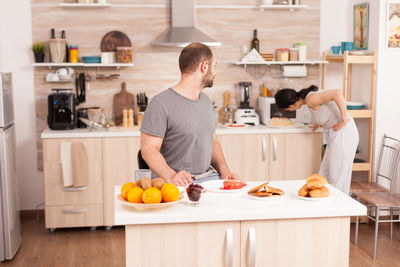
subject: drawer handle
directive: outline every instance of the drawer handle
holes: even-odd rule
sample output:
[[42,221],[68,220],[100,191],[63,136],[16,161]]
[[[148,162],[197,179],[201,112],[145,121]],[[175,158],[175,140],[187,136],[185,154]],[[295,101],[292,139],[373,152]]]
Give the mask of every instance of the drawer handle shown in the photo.
[[62,187],[62,190],[66,192],[74,192],[85,191],[89,188],[86,186],[83,186],[79,187]]
[[262,142],[262,161],[265,161],[266,159],[266,141],[265,137],[263,137]]
[[256,263],[256,239],[255,228],[251,227],[253,228],[249,228],[248,232],[249,234],[250,252],[250,259],[249,266],[251,267],[255,267]]
[[62,213],[67,214],[77,214],[86,213],[87,211],[87,209],[85,208],[81,209],[67,210],[62,210]]
[[229,229],[226,229],[227,247],[227,265],[228,267],[232,267],[233,265],[233,232],[232,228],[228,228]]
[[273,141],[273,161],[276,161],[277,160],[278,146],[276,138],[274,136]]

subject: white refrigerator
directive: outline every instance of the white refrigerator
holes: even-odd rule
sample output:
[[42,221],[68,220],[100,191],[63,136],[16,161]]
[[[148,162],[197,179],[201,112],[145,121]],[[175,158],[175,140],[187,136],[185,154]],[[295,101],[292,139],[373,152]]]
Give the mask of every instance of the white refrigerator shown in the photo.
[[13,108],[12,85],[12,77],[11,73],[0,73],[0,160],[0,261],[8,260],[12,259],[18,250],[21,242],[21,230],[19,210],[17,206],[17,193],[15,148],[15,132]]

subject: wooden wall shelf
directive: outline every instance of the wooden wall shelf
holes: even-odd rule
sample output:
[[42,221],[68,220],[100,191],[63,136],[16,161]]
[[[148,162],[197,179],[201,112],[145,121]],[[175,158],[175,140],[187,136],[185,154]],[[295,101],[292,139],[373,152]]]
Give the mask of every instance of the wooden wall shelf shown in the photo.
[[47,67],[50,69],[53,67],[110,67],[120,69],[118,68],[125,67],[133,67],[134,65],[134,63],[115,63],[111,64],[93,63],[33,63],[32,66],[35,67]]

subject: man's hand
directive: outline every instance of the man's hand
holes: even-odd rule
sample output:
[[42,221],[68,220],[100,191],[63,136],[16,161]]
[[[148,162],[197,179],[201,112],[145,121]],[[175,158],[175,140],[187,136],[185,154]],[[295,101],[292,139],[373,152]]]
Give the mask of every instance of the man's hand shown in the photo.
[[237,180],[242,181],[239,177],[239,176],[233,173],[228,170],[227,171],[223,171],[220,173],[221,179],[228,180]]
[[337,131],[341,129],[349,120],[347,117],[345,118],[341,121],[331,127],[334,131]]
[[192,183],[192,175],[188,172],[184,170],[181,170],[171,177],[167,179],[167,182],[171,183],[178,186],[184,186]]

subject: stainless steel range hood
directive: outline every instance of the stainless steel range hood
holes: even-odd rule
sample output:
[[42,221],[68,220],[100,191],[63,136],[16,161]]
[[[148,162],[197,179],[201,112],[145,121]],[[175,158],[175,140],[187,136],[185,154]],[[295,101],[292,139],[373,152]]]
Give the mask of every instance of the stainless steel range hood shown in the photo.
[[189,44],[195,42],[199,42],[209,46],[221,46],[221,43],[214,40],[210,37],[201,31],[195,28],[195,0],[171,0],[171,28],[162,34],[156,41],[152,42],[152,46],[165,46],[169,47],[173,46],[178,47],[184,47]]

